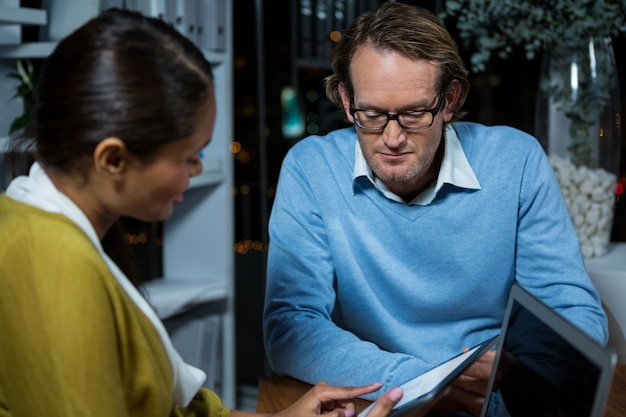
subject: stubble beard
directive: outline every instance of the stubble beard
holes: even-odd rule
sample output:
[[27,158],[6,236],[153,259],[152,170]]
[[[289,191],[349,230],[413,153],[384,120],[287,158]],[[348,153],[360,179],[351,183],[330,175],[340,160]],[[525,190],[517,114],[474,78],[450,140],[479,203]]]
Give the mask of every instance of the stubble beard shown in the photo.
[[[364,153],[364,156],[374,175],[385,184],[405,184],[413,181],[426,171],[434,159],[437,151],[437,147],[428,148],[428,153],[420,158],[409,163],[404,161],[395,163],[379,162],[375,160],[376,153],[372,152]],[[405,169],[396,169],[403,167]]]

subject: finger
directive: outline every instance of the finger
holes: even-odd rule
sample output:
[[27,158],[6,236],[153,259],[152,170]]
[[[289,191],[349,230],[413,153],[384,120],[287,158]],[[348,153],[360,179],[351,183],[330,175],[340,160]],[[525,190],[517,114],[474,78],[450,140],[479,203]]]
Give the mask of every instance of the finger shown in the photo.
[[461,379],[474,379],[487,381],[490,377],[493,364],[493,355],[486,356],[484,355],[466,369],[461,376]]
[[403,393],[402,388],[394,387],[381,396],[374,404],[371,410],[368,412],[367,417],[383,417],[387,416],[402,397]]
[[336,400],[322,401],[321,408],[322,412],[327,412],[331,410],[338,409],[346,410],[346,411],[350,410],[354,411],[356,408],[354,399],[349,399],[345,400]]
[[456,388],[460,389],[479,395],[484,395],[487,389],[489,380],[485,379],[481,379],[470,377],[466,375],[462,375],[455,379],[451,385]]
[[479,415],[482,409],[484,401],[484,396],[462,389],[452,387],[449,396],[453,403],[457,403],[462,404],[464,409],[473,415]]
[[[493,363],[493,362],[495,358],[496,351],[495,349],[491,349],[484,353],[474,361],[477,362]],[[463,354],[471,349],[467,348],[468,347],[462,349]]]
[[331,386],[322,382],[315,385],[311,390],[318,399],[323,402],[349,400],[378,390],[382,387],[382,383],[375,383],[367,385],[354,387],[344,387]]
[[484,380],[488,380],[491,374],[491,366],[486,364],[476,364],[469,368],[459,376],[466,379]]
[[489,350],[479,357],[476,362],[493,364],[494,360],[495,360],[496,352],[495,350]]

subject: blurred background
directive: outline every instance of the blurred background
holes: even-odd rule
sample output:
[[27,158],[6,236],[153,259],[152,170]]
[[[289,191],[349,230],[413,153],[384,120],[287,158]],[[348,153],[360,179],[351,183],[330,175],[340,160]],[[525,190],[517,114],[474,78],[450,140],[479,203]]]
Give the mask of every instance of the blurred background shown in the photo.
[[[342,113],[329,103],[323,93],[323,79],[329,72],[328,50],[333,47],[328,35],[321,40],[307,35],[312,28],[303,23],[300,15],[302,2],[286,0],[277,1],[235,0],[234,37],[235,139],[237,143],[235,157],[236,278],[237,291],[236,300],[238,335],[238,379],[239,383],[255,385],[259,375],[267,374],[262,347],[261,319],[264,278],[264,251],[267,243],[266,222],[271,206],[281,161],[287,150],[301,137],[308,134],[323,134],[337,127],[347,126]],[[514,49],[506,60],[495,58],[489,61],[484,72],[470,74],[470,92],[465,107],[468,113],[465,120],[491,124],[507,124],[533,134],[535,104],[542,55],[528,61],[522,48]],[[613,240],[626,241],[626,203],[622,197],[618,202],[613,233]],[[626,39],[622,36],[612,39],[619,73],[626,74]],[[443,0],[407,1],[400,2],[419,5],[437,13],[443,11]],[[470,52],[463,48],[452,20],[446,20],[446,27],[455,36],[468,67]],[[303,123],[291,123],[284,106],[290,104],[299,109]],[[622,128],[621,178],[626,184],[626,142]],[[621,79],[621,109],[626,109],[626,79]],[[375,9],[380,1],[357,1],[362,9]],[[314,43],[308,47],[302,44],[310,39]]]
[[[265,279],[265,256],[268,243],[267,222],[270,213],[282,159],[292,145],[307,135],[324,134],[336,128],[347,126],[343,113],[331,105],[324,95],[323,80],[330,72],[330,53],[341,32],[358,12],[377,9],[381,0],[233,0],[233,35],[234,39],[233,70],[234,135],[230,148],[234,161],[234,183],[232,191],[235,224],[234,229],[236,353],[236,377],[240,401],[256,398],[254,390],[260,376],[270,374],[265,358],[262,337],[262,315]],[[534,119],[542,54],[528,61],[522,47],[513,48],[507,59],[491,58],[483,72],[470,74],[470,91],[465,107],[467,120],[491,125],[502,124],[513,126],[531,134],[535,132]],[[162,224],[141,224],[128,220],[129,230],[139,230],[151,236],[156,244],[138,250],[147,278],[160,276],[159,239]],[[626,201],[618,196],[612,239],[621,242],[626,241]],[[618,75],[626,75],[626,38],[622,35],[613,39]],[[438,14],[443,11],[444,0],[403,0],[399,2],[422,6]],[[447,19],[445,25],[459,43],[461,53],[469,68],[471,51],[462,47],[454,19]],[[619,183],[626,185],[626,137],[622,128]],[[626,76],[619,86],[622,110],[626,108]],[[20,0],[23,7],[39,7],[43,0]],[[38,37],[31,27],[24,34],[26,39]],[[241,404],[242,408],[254,409],[254,405]]]

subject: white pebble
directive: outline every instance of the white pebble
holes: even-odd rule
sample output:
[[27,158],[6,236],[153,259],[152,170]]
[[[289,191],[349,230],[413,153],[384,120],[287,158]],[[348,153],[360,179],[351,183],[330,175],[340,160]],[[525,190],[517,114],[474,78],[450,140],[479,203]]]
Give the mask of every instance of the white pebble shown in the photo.
[[614,189],[616,181],[616,176],[601,168],[595,169],[590,169],[586,166],[576,167],[568,160],[555,155],[550,155],[549,159],[561,188],[562,193],[578,237],[583,255],[586,258],[601,256],[608,252],[615,202]]

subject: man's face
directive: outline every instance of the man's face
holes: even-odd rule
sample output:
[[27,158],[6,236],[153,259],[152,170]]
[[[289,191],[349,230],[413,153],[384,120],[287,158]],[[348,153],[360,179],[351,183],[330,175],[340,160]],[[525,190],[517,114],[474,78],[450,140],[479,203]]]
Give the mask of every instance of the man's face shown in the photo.
[[[436,107],[441,91],[436,90],[439,69],[437,64],[423,60],[413,60],[393,51],[378,50],[368,44],[360,48],[355,55],[351,64],[350,73],[355,95],[349,98],[347,91],[342,88],[342,99],[344,110],[349,120],[354,123],[354,119],[349,110],[350,104],[355,108],[379,111],[385,113],[398,113],[414,110],[429,110]],[[356,127],[359,142],[365,159],[375,175],[392,191],[405,199],[411,199],[425,188],[436,178],[439,169],[441,153],[437,156],[442,137],[443,124],[452,118],[451,105],[459,95],[453,92],[444,96],[440,111],[435,115],[432,126],[423,130],[411,131],[403,129],[396,120],[390,120],[383,130],[366,130]]]

